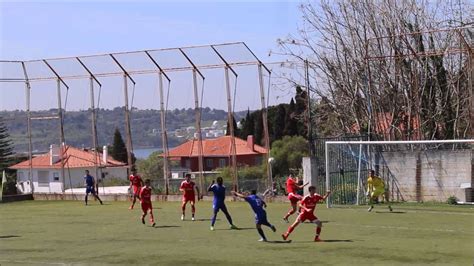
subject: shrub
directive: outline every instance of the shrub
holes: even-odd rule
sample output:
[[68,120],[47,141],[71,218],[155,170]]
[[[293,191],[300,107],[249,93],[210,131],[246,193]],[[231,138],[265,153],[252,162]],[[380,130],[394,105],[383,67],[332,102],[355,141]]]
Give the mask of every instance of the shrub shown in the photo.
[[447,203],[451,205],[456,205],[458,200],[455,196],[451,196],[447,199]]

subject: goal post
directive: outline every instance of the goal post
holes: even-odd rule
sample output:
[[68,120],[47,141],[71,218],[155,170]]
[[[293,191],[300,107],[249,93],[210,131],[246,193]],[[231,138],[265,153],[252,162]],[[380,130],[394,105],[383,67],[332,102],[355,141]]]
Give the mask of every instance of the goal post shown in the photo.
[[334,204],[366,204],[365,189],[368,170],[373,170],[384,180],[387,191],[388,200],[421,202],[426,201],[446,201],[447,197],[455,196],[459,199],[468,198],[467,194],[472,185],[473,174],[472,170],[474,139],[462,139],[458,140],[384,141],[325,141],[325,188],[333,191],[327,200],[327,208]]

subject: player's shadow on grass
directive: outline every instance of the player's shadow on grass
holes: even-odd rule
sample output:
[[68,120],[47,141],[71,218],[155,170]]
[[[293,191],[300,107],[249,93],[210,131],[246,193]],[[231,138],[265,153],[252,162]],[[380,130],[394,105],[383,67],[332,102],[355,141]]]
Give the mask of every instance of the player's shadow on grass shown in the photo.
[[403,211],[390,211],[392,212],[388,211],[376,211],[376,213],[380,213],[391,214],[404,214],[407,212]]
[[15,235],[0,235],[0,239],[15,238],[19,237],[21,236]]
[[[213,219],[207,219],[204,218],[200,219],[195,219],[195,221],[210,221]],[[191,220],[184,220],[187,221],[193,221]],[[219,219],[216,219],[216,221],[219,221]]]
[[153,227],[158,229],[165,228],[177,228],[182,226],[172,225],[156,225]]
[[321,242],[335,243],[342,242],[354,242],[353,240],[347,239],[325,239]]
[[215,229],[216,230],[237,230],[235,231],[244,230],[253,230],[257,229],[254,227],[248,228],[249,227],[240,228],[240,227],[236,229],[223,228]]
[[271,240],[268,240],[267,243],[278,244],[288,244],[292,242],[292,240],[285,240],[287,241],[283,240],[273,240],[275,241]]
[[[344,243],[342,242],[350,243],[354,242],[353,240],[347,239],[323,239],[321,242],[324,243],[324,242],[329,243]],[[298,241],[298,243],[319,243],[319,242],[309,241]]]

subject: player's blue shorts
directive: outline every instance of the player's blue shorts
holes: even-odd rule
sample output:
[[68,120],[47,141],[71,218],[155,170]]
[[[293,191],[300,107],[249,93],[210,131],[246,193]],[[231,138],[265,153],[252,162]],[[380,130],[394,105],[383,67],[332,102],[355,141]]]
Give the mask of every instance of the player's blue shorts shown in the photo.
[[223,212],[227,212],[227,210],[226,206],[224,202],[214,202],[213,205],[213,209],[216,214],[219,210],[222,210]]
[[95,194],[96,194],[94,186],[86,186],[86,194],[90,193]]
[[260,213],[256,213],[255,216],[255,223],[258,224],[269,224],[269,221],[268,223],[266,212],[262,212]]

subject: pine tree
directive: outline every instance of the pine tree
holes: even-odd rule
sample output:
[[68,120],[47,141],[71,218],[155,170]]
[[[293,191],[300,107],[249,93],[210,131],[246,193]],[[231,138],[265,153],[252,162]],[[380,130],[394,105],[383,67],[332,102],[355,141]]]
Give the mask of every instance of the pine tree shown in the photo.
[[2,118],[0,116],[0,178],[3,171],[6,170],[6,175],[7,183],[3,185],[3,195],[12,195],[17,193],[16,184],[16,171],[11,169],[6,169],[11,165],[17,163],[21,161],[26,158],[20,158],[16,159],[12,157],[13,153],[13,145],[10,139],[7,127],[5,125]]
[[254,135],[255,143],[261,145],[264,143],[263,121],[262,114],[260,110],[252,113],[251,117],[253,118],[255,122],[254,127]]
[[306,123],[307,115],[307,100],[308,100],[306,91],[302,90],[301,87],[297,86],[296,88],[295,103],[295,110],[293,116],[293,117],[296,121],[297,135],[307,138],[307,121]]
[[251,116],[249,109],[244,120],[243,118],[241,122],[242,124],[242,129],[240,133],[240,137],[243,139],[247,139],[247,136],[250,135],[254,135],[254,129],[255,125],[254,118],[255,117]]
[[0,172],[7,168],[8,167],[11,160],[10,156],[13,155],[13,148],[12,143],[9,136],[7,127],[5,125],[2,118],[0,116]]
[[297,115],[300,115],[305,113],[307,108],[307,95],[306,91],[302,90],[301,87],[297,86],[296,88],[295,103],[296,104],[295,109]]
[[117,127],[115,129],[113,143],[111,152],[111,156],[116,160],[121,162],[128,163],[127,150],[124,142],[120,132]]
[[295,111],[296,109],[294,100],[292,98],[288,107],[287,112],[286,110],[285,127],[283,133],[286,136],[293,136],[297,135],[297,121],[295,117]]
[[274,114],[271,120],[272,120],[272,142],[276,140],[278,140],[282,138],[284,134],[286,114],[285,104],[281,104],[277,106],[276,114]]
[[[231,115],[232,120],[233,124],[234,132],[234,136],[238,137],[239,135],[240,137],[240,131],[238,127],[237,126],[236,119],[235,121],[234,115]],[[226,135],[229,136],[230,136],[230,130],[229,121],[227,121],[226,130]]]

